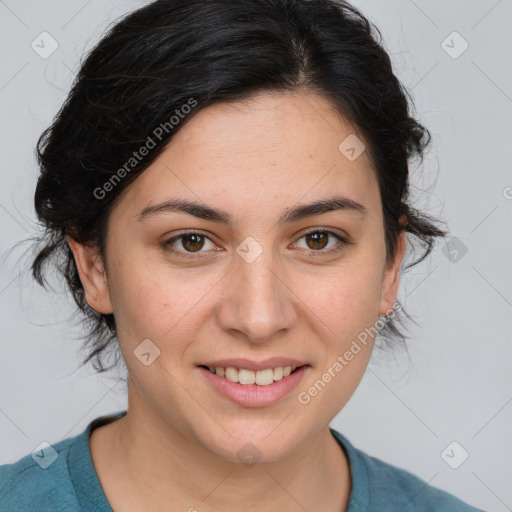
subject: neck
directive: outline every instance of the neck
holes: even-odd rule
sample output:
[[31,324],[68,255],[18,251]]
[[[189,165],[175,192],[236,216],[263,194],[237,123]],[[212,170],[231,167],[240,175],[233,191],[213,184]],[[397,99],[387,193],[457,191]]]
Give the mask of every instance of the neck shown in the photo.
[[287,456],[279,460],[248,465],[223,459],[198,442],[193,436],[187,436],[153,412],[129,385],[129,406],[126,416],[109,425],[95,430],[91,436],[91,451],[99,477],[112,508],[122,510],[138,509],[169,510],[169,504],[173,503],[173,510],[199,511],[216,510],[238,510],[243,505],[244,511],[319,510],[340,512],[346,510],[350,492],[350,470],[345,454],[327,427],[306,441]]

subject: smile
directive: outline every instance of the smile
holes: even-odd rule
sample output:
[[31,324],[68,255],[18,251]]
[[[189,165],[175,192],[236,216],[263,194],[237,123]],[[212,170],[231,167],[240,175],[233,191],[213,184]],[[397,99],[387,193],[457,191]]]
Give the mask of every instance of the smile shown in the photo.
[[234,383],[238,383],[244,385],[250,385],[254,384],[262,386],[267,386],[288,376],[297,369],[297,366],[289,366],[272,368],[255,371],[246,369],[240,369],[232,367],[226,367],[228,368],[208,366],[209,371]]
[[256,370],[251,370],[229,366],[225,367],[202,365],[196,366],[209,388],[214,390],[221,397],[243,407],[260,407],[272,405],[284,398],[289,397],[307,372],[313,368],[308,364],[298,366],[278,366],[271,368]]

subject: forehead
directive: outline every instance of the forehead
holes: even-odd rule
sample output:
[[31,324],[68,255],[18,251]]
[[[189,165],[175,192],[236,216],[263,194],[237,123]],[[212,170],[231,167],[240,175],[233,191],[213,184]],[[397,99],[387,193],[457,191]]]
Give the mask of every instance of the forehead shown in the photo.
[[127,195],[132,197],[130,202],[142,207],[180,195],[220,206],[227,210],[244,208],[247,215],[258,213],[270,202],[282,204],[297,203],[303,198],[304,202],[339,194],[364,204],[370,209],[380,207],[378,187],[366,150],[353,160],[353,152],[346,153],[347,144],[359,152],[364,144],[364,139],[327,100],[320,96],[308,93],[260,93],[242,101],[216,104],[200,110],[182,126],[163,152],[131,185]]
[[333,153],[338,157],[339,145],[348,135],[356,136],[362,141],[363,137],[348,122],[329,100],[317,94],[302,92],[261,92],[246,99],[215,104],[199,111],[181,129],[170,142],[168,149],[175,148],[176,154],[195,148],[194,154],[188,158],[210,156],[212,161],[216,159],[209,152],[214,151],[217,158],[228,158],[246,161],[256,158],[260,162],[267,160],[287,158],[295,163],[302,157],[313,158],[319,163],[323,160],[332,160]]

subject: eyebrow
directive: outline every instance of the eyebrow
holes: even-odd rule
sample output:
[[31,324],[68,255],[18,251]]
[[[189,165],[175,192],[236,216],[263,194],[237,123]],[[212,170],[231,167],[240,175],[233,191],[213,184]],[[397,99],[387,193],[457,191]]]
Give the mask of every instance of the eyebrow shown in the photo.
[[[214,208],[206,205],[183,199],[170,199],[162,203],[146,207],[137,215],[137,220],[142,221],[149,217],[160,213],[169,212],[185,213],[201,219],[222,224],[230,227],[234,224],[233,219],[228,213],[220,209]],[[357,214],[363,218],[367,213],[367,208],[358,202],[342,196],[337,196],[316,201],[311,203],[299,205],[291,209],[284,212],[279,219],[279,224],[295,222],[305,218],[334,211],[344,211]]]

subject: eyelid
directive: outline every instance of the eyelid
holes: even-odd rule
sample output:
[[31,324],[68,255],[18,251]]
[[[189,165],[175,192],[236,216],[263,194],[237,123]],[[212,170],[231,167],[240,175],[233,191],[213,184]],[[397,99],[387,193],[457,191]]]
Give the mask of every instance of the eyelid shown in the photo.
[[343,232],[339,233],[335,228],[326,227],[322,226],[307,228],[306,230],[301,232],[299,236],[299,239],[308,234],[318,232],[329,233],[341,238],[347,243],[351,243],[349,235]]

